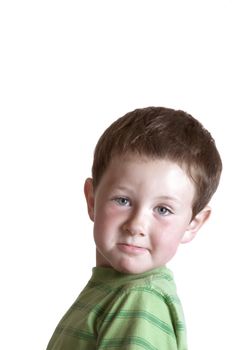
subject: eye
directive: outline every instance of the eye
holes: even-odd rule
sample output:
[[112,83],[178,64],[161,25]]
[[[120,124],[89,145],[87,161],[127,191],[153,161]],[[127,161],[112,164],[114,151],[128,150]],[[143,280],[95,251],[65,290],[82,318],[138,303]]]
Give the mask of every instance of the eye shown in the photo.
[[171,210],[163,206],[160,206],[156,208],[156,212],[157,211],[159,215],[163,216],[167,216],[171,214],[172,214]]
[[130,200],[128,198],[124,197],[117,197],[112,200],[115,201],[118,205],[123,206],[130,206]]

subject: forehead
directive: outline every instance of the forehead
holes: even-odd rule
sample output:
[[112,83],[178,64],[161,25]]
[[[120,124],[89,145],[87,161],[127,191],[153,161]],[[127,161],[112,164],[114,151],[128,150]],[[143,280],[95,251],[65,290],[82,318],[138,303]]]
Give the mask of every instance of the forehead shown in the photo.
[[113,158],[104,174],[100,183],[108,187],[117,186],[122,188],[124,187],[134,189],[137,191],[144,190],[158,193],[164,195],[169,195],[173,194],[180,195],[186,195],[186,191],[193,197],[195,189],[193,182],[184,169],[175,162],[164,159],[156,159],[134,155],[125,155],[123,156],[118,156]]

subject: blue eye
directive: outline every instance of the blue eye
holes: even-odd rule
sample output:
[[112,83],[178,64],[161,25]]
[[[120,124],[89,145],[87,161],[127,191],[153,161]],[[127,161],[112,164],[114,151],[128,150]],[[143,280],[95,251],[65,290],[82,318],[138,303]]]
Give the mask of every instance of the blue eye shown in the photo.
[[156,208],[159,214],[159,215],[164,216],[170,215],[172,213],[168,208],[161,206],[160,206]]
[[122,206],[130,206],[130,202],[128,198],[122,197],[118,197],[113,200],[119,205]]

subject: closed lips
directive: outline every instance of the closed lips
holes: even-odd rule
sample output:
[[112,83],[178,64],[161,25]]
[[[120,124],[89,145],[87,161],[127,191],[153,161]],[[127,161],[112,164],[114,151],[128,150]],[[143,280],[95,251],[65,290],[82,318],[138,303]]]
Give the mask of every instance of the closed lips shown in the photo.
[[132,244],[124,243],[119,243],[118,245],[120,249],[126,252],[137,253],[141,253],[147,251],[147,249],[143,247],[137,246]]

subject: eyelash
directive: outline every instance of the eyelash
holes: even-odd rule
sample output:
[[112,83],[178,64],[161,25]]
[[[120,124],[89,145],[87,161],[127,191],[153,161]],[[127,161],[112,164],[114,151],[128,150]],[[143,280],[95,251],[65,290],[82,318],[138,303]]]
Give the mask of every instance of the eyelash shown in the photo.
[[[123,206],[130,206],[130,200],[128,198],[124,197],[117,197],[112,200],[115,201],[118,205]],[[128,204],[125,204],[125,200],[127,203]],[[121,202],[124,201],[124,203]]]
[[[171,210],[164,206],[159,206],[155,208],[158,212],[159,215],[162,216],[167,216],[171,214],[173,214],[173,212]],[[159,211],[164,209],[165,211],[165,213],[161,213],[163,212]]]
[[[167,216],[174,213],[171,210],[164,206],[158,206],[156,207],[155,207],[154,211],[157,211],[160,216]],[[117,197],[112,200],[115,202],[120,206],[131,206],[131,203],[129,199],[125,197]],[[165,210],[165,213],[162,213],[161,210]]]

